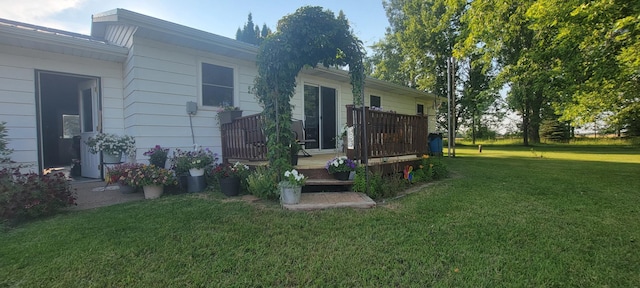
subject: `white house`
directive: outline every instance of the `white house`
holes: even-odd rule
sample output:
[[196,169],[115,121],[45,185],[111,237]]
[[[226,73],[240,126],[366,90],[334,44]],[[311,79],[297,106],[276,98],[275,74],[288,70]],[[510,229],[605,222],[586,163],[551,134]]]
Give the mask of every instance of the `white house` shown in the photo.
[[[70,164],[72,158],[81,158],[83,177],[100,178],[100,155],[89,154],[83,141],[74,141],[73,136],[81,135],[83,140],[100,132],[133,135],[136,140],[138,161],[146,161],[143,152],[157,144],[166,147],[189,149],[195,143],[221,152],[220,131],[215,117],[220,104],[224,102],[240,107],[246,115],[260,112],[261,108],[250,91],[257,72],[255,60],[258,47],[214,34],[122,9],[93,15],[91,35],[83,35],[0,18],[0,122],[7,122],[9,146],[14,150],[12,160],[32,165],[34,171]],[[295,95],[292,100],[295,118],[305,120],[318,142],[316,147],[307,147],[309,151],[318,153],[335,148],[334,135],[323,138],[346,123],[345,105],[353,103],[348,73],[335,69],[318,68],[303,70],[299,76]],[[429,131],[435,129],[434,95],[368,77],[365,86],[365,103],[406,114],[425,113],[430,119]],[[191,117],[186,111],[187,102],[197,102],[197,113]]]

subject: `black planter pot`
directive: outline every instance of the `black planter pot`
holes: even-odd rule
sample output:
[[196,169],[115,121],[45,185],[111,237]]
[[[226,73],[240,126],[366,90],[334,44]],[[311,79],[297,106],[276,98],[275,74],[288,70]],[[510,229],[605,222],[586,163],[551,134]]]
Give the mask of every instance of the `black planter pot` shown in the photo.
[[299,156],[296,154],[292,154],[291,157],[291,165],[294,166],[298,165],[298,160]]
[[200,176],[186,176],[187,178],[187,192],[191,193],[200,192],[204,191],[206,187],[206,180],[204,175]]
[[236,177],[230,177],[226,178],[222,178],[219,180],[220,190],[220,191],[227,196],[235,196],[239,195],[240,187],[240,178]]
[[341,172],[337,172],[333,174],[334,178],[338,180],[347,180],[349,179],[350,171],[345,171]]

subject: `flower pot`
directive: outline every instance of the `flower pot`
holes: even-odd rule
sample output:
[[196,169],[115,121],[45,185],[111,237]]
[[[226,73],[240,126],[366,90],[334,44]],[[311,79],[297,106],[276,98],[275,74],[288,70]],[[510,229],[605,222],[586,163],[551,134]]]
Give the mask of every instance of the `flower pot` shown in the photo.
[[195,176],[200,176],[204,175],[204,168],[192,168],[190,169],[189,170],[189,174],[192,176],[197,177]]
[[205,176],[201,175],[202,176],[187,176],[187,192],[191,193],[200,192],[204,191],[206,187],[206,181]]
[[296,166],[298,165],[298,161],[299,157],[298,154],[292,154],[291,157],[291,164],[292,166]]
[[231,123],[234,119],[242,117],[242,111],[240,110],[236,110],[232,111],[224,111],[218,112],[218,117],[220,124],[220,125],[225,124]]
[[281,182],[279,186],[280,188],[280,196],[281,204],[298,204],[300,200],[302,187],[300,186],[295,186],[290,184],[286,182]]
[[121,163],[122,153],[120,152],[113,154],[115,153],[112,153],[102,152],[103,159],[103,163],[106,164],[117,164]]
[[351,171],[342,171],[340,172],[335,172],[333,175],[336,180],[349,180],[349,178]]
[[136,189],[137,188],[129,185],[119,183],[119,190],[120,190],[122,194],[130,194],[135,193]]
[[219,181],[220,188],[221,192],[227,196],[236,196],[239,194],[240,186],[240,178],[236,177],[228,177],[226,178],[221,178]]
[[162,195],[164,187],[165,186],[159,185],[146,185],[148,186],[143,186],[143,188],[145,199],[154,199],[158,198]]

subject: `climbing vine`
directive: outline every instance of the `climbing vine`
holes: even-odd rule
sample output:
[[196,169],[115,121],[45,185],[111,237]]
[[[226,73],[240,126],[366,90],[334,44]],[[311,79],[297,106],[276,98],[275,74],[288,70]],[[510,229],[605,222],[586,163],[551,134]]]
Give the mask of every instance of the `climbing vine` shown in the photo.
[[364,51],[362,43],[353,33],[342,11],[337,18],[331,11],[315,6],[306,6],[298,9],[295,13],[285,16],[278,22],[277,31],[262,42],[257,55],[258,75],[255,80],[254,91],[259,102],[263,107],[263,114],[265,121],[265,134],[268,135],[267,146],[269,162],[281,178],[281,172],[290,167],[289,160],[290,156],[289,147],[294,139],[291,130],[291,115],[292,107],[289,100],[295,95],[296,77],[304,66],[316,67],[319,63],[326,67],[337,66],[348,66],[352,85],[353,101],[355,105],[361,105],[363,100],[361,94],[364,83],[364,70],[363,61]]

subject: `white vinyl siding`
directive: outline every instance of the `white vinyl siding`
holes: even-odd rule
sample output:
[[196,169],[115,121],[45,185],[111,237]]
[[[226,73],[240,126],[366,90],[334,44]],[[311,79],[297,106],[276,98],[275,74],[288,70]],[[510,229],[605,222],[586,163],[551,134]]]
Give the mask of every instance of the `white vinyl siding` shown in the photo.
[[28,169],[37,170],[38,148],[35,94],[35,71],[39,70],[90,76],[100,78],[102,85],[102,98],[105,109],[103,113],[103,128],[105,132],[116,133],[123,133],[122,118],[122,64],[79,57],[10,46],[0,45],[0,97],[1,101],[0,110],[0,122],[7,122],[9,148],[15,150],[11,156],[12,160],[24,164],[35,164]]

